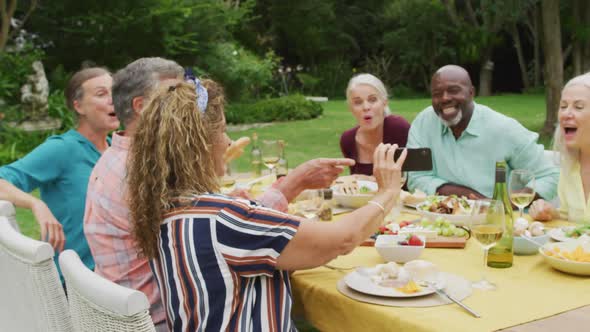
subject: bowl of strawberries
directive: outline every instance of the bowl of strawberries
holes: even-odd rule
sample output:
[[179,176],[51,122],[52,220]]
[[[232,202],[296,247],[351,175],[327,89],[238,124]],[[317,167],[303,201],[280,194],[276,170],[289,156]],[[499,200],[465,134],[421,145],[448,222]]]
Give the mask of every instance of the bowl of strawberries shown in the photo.
[[383,259],[388,262],[404,263],[419,258],[425,247],[426,241],[426,237],[419,235],[378,235],[374,246]]

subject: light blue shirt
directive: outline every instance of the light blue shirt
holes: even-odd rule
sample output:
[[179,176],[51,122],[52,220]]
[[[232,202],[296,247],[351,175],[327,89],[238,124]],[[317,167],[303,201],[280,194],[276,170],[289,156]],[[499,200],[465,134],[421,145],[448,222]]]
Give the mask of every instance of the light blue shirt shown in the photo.
[[495,161],[504,160],[508,163],[508,173],[513,169],[526,169],[535,174],[535,190],[543,199],[551,200],[555,197],[559,175],[559,169],[543,156],[544,147],[537,143],[538,135],[526,129],[517,121],[493,110],[486,106],[474,103],[474,112],[467,127],[457,140],[451,130],[441,122],[432,107],[428,107],[419,114],[411,125],[407,148],[429,147],[432,151],[433,170],[426,172],[410,172],[408,185],[410,190],[419,189],[431,195],[443,184],[451,183],[469,187],[488,197],[492,197],[495,178]]
[[[24,157],[10,164],[0,168],[0,177],[11,183],[16,187],[25,192],[30,192],[40,187],[41,198],[47,205],[51,212],[62,225],[66,240],[64,249],[74,249],[88,268],[94,269],[94,262],[83,231],[83,218],[84,214],[87,188],[90,174],[101,154],[92,143],[76,130],[70,130],[64,134],[52,136]],[[59,253],[56,252],[55,260]]]

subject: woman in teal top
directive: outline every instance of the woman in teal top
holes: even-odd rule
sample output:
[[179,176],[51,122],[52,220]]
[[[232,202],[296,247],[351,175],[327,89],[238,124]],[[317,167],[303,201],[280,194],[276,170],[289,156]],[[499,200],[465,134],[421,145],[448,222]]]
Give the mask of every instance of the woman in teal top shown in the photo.
[[[87,186],[90,174],[96,162],[109,145],[107,134],[119,126],[119,122],[114,112],[111,94],[112,78],[109,72],[102,68],[86,68],[74,74],[65,90],[65,95],[68,108],[73,111],[77,118],[77,128],[60,135],[52,136],[23,158],[0,168],[0,199],[9,201],[19,207],[30,209],[40,226],[42,240],[50,243],[58,253],[65,249],[74,249],[89,268],[94,269],[94,263],[83,232],[83,223]],[[40,188],[41,200],[29,194],[36,188]]]

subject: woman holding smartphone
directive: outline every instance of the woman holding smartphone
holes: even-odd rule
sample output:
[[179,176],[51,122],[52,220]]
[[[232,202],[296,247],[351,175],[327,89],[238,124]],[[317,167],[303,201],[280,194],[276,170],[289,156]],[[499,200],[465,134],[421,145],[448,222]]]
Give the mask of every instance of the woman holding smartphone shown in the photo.
[[346,131],[341,135],[340,146],[344,157],[352,159],[356,161],[355,165],[350,167],[351,174],[373,175],[373,155],[376,148],[380,143],[389,144],[396,144],[401,147],[405,147],[407,140],[410,124],[400,116],[392,115],[388,105],[388,95],[384,85],[376,76],[369,74],[359,74],[349,81],[346,93],[348,106],[358,125]]

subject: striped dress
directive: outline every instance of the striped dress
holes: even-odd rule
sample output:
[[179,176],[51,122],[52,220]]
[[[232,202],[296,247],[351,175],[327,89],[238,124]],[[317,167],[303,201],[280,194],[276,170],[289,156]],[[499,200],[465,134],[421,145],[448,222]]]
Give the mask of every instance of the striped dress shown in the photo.
[[164,217],[158,242],[159,258],[150,262],[159,285],[167,316],[170,331],[296,331],[290,316],[292,302],[291,289],[288,272],[277,270],[275,266],[277,258],[298,230],[299,220],[295,217],[260,206],[250,201],[209,194],[194,197],[190,203],[176,204]]

